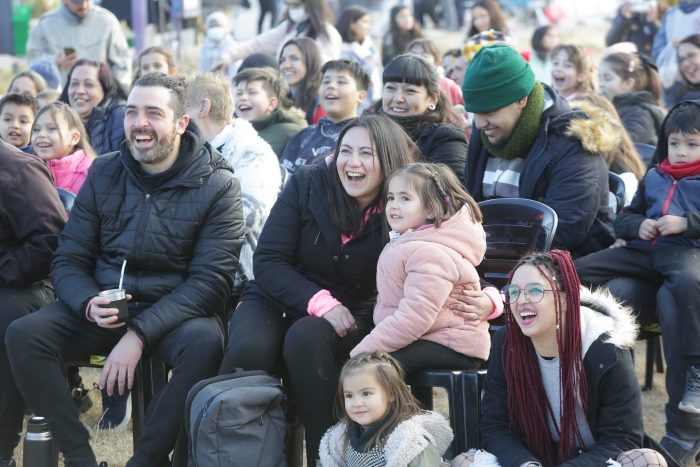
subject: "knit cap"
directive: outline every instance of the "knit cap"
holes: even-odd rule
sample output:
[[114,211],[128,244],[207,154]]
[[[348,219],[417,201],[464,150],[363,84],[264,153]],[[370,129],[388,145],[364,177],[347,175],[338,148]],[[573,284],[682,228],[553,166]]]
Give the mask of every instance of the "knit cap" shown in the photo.
[[465,108],[470,112],[482,113],[494,111],[509,105],[530,94],[535,84],[535,77],[529,65],[517,51],[508,45],[496,44],[484,47],[476,54],[466,70],[462,86]]

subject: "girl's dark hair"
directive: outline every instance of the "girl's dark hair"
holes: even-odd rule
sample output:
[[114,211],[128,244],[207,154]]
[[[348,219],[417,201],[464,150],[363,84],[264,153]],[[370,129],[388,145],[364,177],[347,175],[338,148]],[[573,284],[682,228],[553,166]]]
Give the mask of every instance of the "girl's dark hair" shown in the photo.
[[335,25],[344,43],[358,42],[360,40],[351,29],[352,24],[353,24],[365,16],[369,16],[369,11],[365,8],[358,5],[350,5],[342,10]]
[[385,183],[387,191],[391,180],[396,177],[403,177],[418,193],[422,206],[433,213],[435,226],[439,228],[441,223],[449,219],[466,205],[473,222],[478,223],[482,222],[482,215],[478,205],[465,189],[453,170],[444,164],[419,162],[400,168],[388,177]]
[[422,39],[415,39],[408,43],[406,47],[406,52],[409,53],[413,47],[420,47],[423,51],[428,53],[434,57],[435,64],[439,66],[442,65],[442,56],[440,53],[436,43],[430,39],[420,38]]
[[306,75],[298,85],[295,93],[293,97],[294,105],[306,113],[308,122],[312,118],[322,76],[321,71],[322,61],[319,49],[315,41],[307,37],[299,37],[287,41],[283,46],[280,52],[280,58],[285,48],[290,45],[294,45],[299,48],[303,57],[306,68]]
[[390,34],[396,53],[400,54],[404,53],[409,42],[415,39],[425,37],[419,24],[415,21],[413,29],[409,31],[405,31],[399,28],[396,22],[396,18],[399,13],[405,9],[410,11],[409,7],[405,5],[399,5],[392,7],[390,13],[390,21],[388,34]]
[[[440,89],[440,75],[435,65],[429,62],[423,57],[411,54],[404,54],[396,57],[385,67],[382,76],[383,85],[390,82],[408,83],[413,85],[426,87],[429,96],[438,96],[438,100],[434,110],[427,110],[422,116],[425,123],[449,123],[455,126],[460,126],[460,119],[448,103],[444,94]],[[380,99],[371,110],[382,114],[382,101]]]
[[108,66],[101,62],[83,58],[84,59],[78,59],[68,73],[66,83],[59,98],[60,101],[69,104],[68,93],[73,72],[78,66],[89,66],[97,69],[97,75],[104,94],[104,99],[98,105],[108,101],[108,100],[125,101],[128,95],[121,85],[116,79]]
[[700,114],[698,106],[692,103],[687,102],[683,102],[674,107],[669,113],[665,121],[663,129],[667,140],[672,133],[679,132],[686,135],[700,133]]
[[616,109],[610,101],[602,96],[597,94],[582,94],[577,96],[571,104],[571,108],[582,110],[593,118],[592,111],[587,108],[586,103],[595,108],[607,114],[606,119],[611,125],[610,130],[606,129],[607,134],[612,135],[619,132],[619,138],[616,144],[612,150],[601,153],[610,171],[619,174],[626,172],[632,172],[638,180],[642,179],[646,172],[646,168],[637,151],[632,140],[624,126]]
[[[309,16],[308,20],[304,23],[308,23],[308,29],[305,33],[305,36],[315,40],[320,35],[327,37],[326,26],[332,22],[332,14],[330,9],[325,0],[303,0],[306,11]],[[286,11],[283,19],[289,19],[288,13]]]
[[[503,347],[502,360],[507,386],[507,406],[510,429],[523,439],[526,446],[545,467],[553,467],[562,464],[573,456],[576,447],[584,445],[576,419],[576,407],[579,400],[583,410],[587,414],[588,403],[587,378],[583,367],[580,310],[580,282],[569,252],[562,250],[552,250],[548,252],[538,252],[522,258],[510,274],[511,280],[516,270],[524,265],[534,266],[546,280],[545,288],[553,290],[556,319],[556,335],[560,367],[561,416],[558,425],[560,436],[557,453],[553,453],[548,423],[551,409],[556,416],[557,407],[550,407],[544,388],[536,352],[531,340],[523,334],[514,317],[510,305],[505,304],[505,310],[507,334]],[[562,313],[566,313],[566,318],[562,319]]]
[[371,114],[367,114],[350,120],[339,133],[335,149],[335,156],[329,166],[328,175],[328,206],[332,207],[329,211],[331,219],[341,232],[348,234],[354,233],[360,230],[365,213],[373,210],[382,204],[385,197],[384,182],[377,196],[364,209],[360,208],[354,198],[347,194],[341,183],[337,169],[337,159],[346,133],[351,129],[357,127],[365,128],[368,132],[374,153],[378,160],[383,180],[400,168],[416,161],[420,153],[416,146],[398,124],[384,116]]
[[550,49],[546,49],[543,44],[543,40],[546,35],[550,30],[552,26],[541,26],[534,31],[531,40],[531,46],[533,50],[537,56],[540,60],[546,60],[547,56],[549,55]]
[[[505,16],[502,11],[499,4],[496,0],[476,0],[471,7],[472,11],[477,7],[487,10],[489,14],[491,23],[491,29],[507,34],[508,33],[508,29]],[[470,37],[482,31],[477,30],[472,21],[467,37]]]
[[634,82],[634,91],[648,91],[653,95],[656,105],[660,105],[660,99],[662,90],[662,86],[658,71],[654,65],[647,59],[637,54],[633,54],[621,52],[608,55],[602,61],[607,64],[613,72],[623,80],[632,79]]
[[[697,89],[700,83],[690,83],[679,69],[682,80],[682,85],[677,88],[674,92],[675,96],[678,100],[682,100],[683,95],[691,89]],[[700,34],[693,34],[682,39],[678,44],[690,44],[696,48],[700,49]]]
[[574,66],[578,75],[583,77],[583,78],[577,89],[578,92],[585,93],[595,92],[592,69],[587,55],[584,49],[578,45],[568,44],[559,44],[550,51],[550,59],[554,59],[554,57],[562,51],[566,53],[568,61],[570,61]]
[[77,144],[71,149],[71,153],[78,149],[82,149],[89,157],[95,157],[95,152],[91,145],[84,125],[80,117],[74,109],[64,102],[56,101],[46,105],[39,110],[35,117],[31,132],[34,133],[34,129],[40,116],[46,113],[50,114],[54,122],[59,115],[66,123],[69,130],[76,130],[80,133],[80,138]]
[[25,77],[31,80],[37,90],[37,95],[47,89],[47,85],[46,81],[40,74],[33,70],[26,70],[19,73],[13,77],[7,89],[7,93],[9,93],[15,81],[19,78]]
[[349,442],[350,426],[352,422],[346,413],[343,383],[346,377],[356,372],[363,371],[372,371],[382,389],[385,394],[388,404],[386,419],[383,424],[371,438],[365,447],[369,451],[373,446],[381,444],[386,438],[402,422],[414,416],[425,412],[404,381],[405,372],[397,361],[387,353],[379,352],[372,353],[362,353],[352,358],[346,362],[341,371],[337,390],[334,411],[337,419],[342,420],[346,423],[344,443],[346,449]]

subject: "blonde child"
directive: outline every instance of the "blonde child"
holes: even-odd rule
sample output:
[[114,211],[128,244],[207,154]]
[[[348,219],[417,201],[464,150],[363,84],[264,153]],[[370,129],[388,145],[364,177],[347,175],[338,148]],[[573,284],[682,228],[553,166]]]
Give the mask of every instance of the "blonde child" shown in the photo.
[[553,48],[550,55],[551,59],[551,68],[552,86],[559,95],[570,101],[576,98],[577,95],[594,91],[592,69],[585,51],[580,46],[569,44],[560,44]]
[[384,353],[363,353],[349,360],[341,370],[337,393],[335,411],[341,420],[325,434],[321,441],[319,452],[321,464],[326,467],[365,467],[371,465],[382,465],[388,467],[442,466],[441,457],[453,439],[453,434],[446,420],[440,414],[422,410],[403,380],[403,372],[396,360]]
[[73,194],[77,194],[87,175],[88,170],[94,159],[95,155],[93,150],[89,143],[85,129],[78,114],[68,104],[58,101],[42,107],[37,114],[31,130],[31,140],[34,153],[46,162],[55,180],[57,188],[65,189]]
[[482,218],[478,205],[464,189],[452,170],[443,164],[415,163],[398,170],[388,178],[385,213],[391,229],[392,240],[381,253],[377,268],[377,283],[378,297],[373,316],[375,327],[351,352],[351,356],[374,351],[391,352],[408,373],[427,368],[456,369],[474,369],[479,367],[488,356],[490,344],[487,321],[483,320],[475,324],[455,315],[446,302],[453,287],[465,287],[470,293],[481,294],[476,266],[481,262],[486,249],[485,236],[481,223]]
[[601,62],[599,69],[599,83],[600,93],[613,103],[621,118],[623,123],[633,142],[653,145],[657,144],[660,127],[662,123],[666,113],[660,106],[660,98],[662,90],[660,77],[654,65],[640,55],[620,52],[605,56]]

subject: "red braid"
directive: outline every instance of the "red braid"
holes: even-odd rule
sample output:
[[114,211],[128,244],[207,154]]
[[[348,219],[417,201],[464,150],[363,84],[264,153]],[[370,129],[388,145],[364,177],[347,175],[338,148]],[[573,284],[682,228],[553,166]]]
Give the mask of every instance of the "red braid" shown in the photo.
[[[526,445],[545,467],[553,467],[563,463],[572,457],[576,446],[584,446],[576,420],[576,403],[579,396],[585,415],[588,404],[588,397],[586,377],[583,366],[580,318],[580,283],[570,254],[562,250],[553,250],[546,253],[536,253],[522,259],[512,272],[525,264],[530,264],[537,268],[549,283],[550,289],[564,292],[566,303],[562,308],[560,293],[554,293],[557,331],[557,343],[560,360],[560,412],[559,429],[560,433],[559,448],[555,456],[551,449],[552,443],[548,427],[549,407],[535,350],[531,340],[523,335],[508,305],[506,304],[506,319],[507,335],[502,356],[504,370],[508,387],[507,398],[510,429],[524,439]],[[563,337],[561,322],[563,308],[567,311]]]

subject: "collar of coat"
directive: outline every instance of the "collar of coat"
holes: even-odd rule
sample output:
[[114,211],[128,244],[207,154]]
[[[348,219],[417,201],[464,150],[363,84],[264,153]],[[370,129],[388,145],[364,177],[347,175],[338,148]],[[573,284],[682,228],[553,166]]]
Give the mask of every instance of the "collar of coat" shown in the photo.
[[603,341],[621,348],[630,348],[635,344],[638,331],[638,326],[631,308],[623,305],[618,301],[605,288],[592,291],[585,287],[581,287],[581,327],[583,350],[584,356],[590,347],[601,335],[606,334]]

